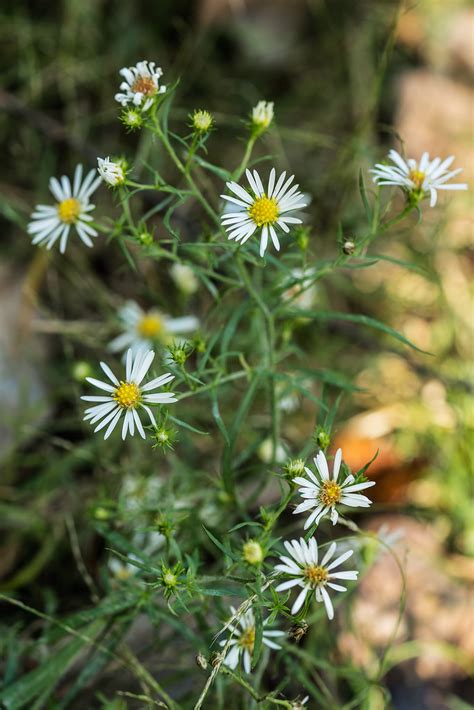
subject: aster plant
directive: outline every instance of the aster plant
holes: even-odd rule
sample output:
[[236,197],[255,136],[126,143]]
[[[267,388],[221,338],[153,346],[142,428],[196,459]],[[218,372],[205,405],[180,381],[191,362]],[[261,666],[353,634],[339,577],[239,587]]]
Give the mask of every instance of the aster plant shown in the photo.
[[[367,326],[407,349],[418,347],[405,336],[368,314],[336,311],[337,287],[351,291],[350,269],[372,268],[383,255],[383,235],[404,221],[412,228],[426,198],[434,208],[441,190],[464,190],[466,185],[453,182],[460,170],[451,170],[453,158],[405,158],[394,150],[371,170],[372,190],[362,171],[359,177],[360,209],[338,215],[339,233],[332,227],[323,256],[318,196],[309,194],[308,172],[299,174],[301,188],[283,151],[268,156],[268,146],[280,146],[278,107],[266,100],[240,109],[241,154],[221,152],[214,142],[222,127],[218,95],[212,113],[202,108],[174,111],[177,84],[171,67],[165,75],[156,62],[145,60],[120,70],[121,82],[109,98],[127,129],[136,131],[124,144],[130,149],[136,139],[138,157],[98,157],[96,168],[49,180],[54,203],[35,207],[26,230],[35,248],[59,246],[54,284],[62,278],[61,263],[94,270],[95,281],[84,279],[77,300],[91,298],[91,325],[72,322],[67,350],[78,354],[73,376],[76,407],[67,412],[71,442],[81,441],[83,454],[74,459],[78,477],[98,477],[99,499],[87,502],[87,517],[103,556],[90,570],[71,528],[75,559],[98,613],[88,609],[41,631],[41,645],[64,634],[58,646],[61,664],[27,674],[31,682],[24,702],[35,707],[52,702],[51,694],[66,668],[79,674],[57,698],[62,708],[109,662],[133,675],[142,695],[131,695],[145,705],[171,708],[236,707],[339,707],[341,700],[331,665],[336,654],[334,626],[344,627],[357,594],[358,577],[376,555],[391,548],[388,538],[363,531],[373,496],[366,495],[375,482],[366,477],[367,466],[353,474],[348,466],[354,452],[335,443],[339,402],[354,391],[342,357],[327,367],[312,365],[311,350],[324,351],[322,322],[342,321],[361,331]],[[148,665],[128,644],[133,623],[143,624],[158,662]],[[15,681],[0,693],[0,702],[12,708],[21,693]],[[102,270],[111,254],[121,265],[108,280]],[[406,199],[401,208],[390,200],[390,187],[400,188]],[[53,444],[72,457],[73,444],[57,436]],[[50,663],[42,645],[34,663]],[[353,685],[374,685],[360,673]],[[104,288],[96,299],[94,282]]]

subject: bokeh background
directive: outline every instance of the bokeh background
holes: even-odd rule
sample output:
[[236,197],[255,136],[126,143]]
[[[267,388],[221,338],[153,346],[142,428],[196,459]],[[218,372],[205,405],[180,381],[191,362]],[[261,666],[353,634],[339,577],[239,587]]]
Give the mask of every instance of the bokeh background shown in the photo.
[[[151,288],[158,293],[156,271],[143,264],[139,283],[129,274],[120,251],[99,242],[92,254],[78,248],[62,260],[31,247],[25,228],[32,206],[46,196],[49,176],[72,170],[77,161],[94,168],[97,155],[150,155],[148,140],[124,133],[113,97],[119,81],[118,69],[148,57],[163,66],[167,82],[181,77],[173,121],[184,126],[191,108],[204,108],[214,113],[218,129],[213,136],[211,152],[230,167],[239,161],[244,118],[259,99],[275,101],[276,127],[265,136],[261,151],[278,155],[282,167],[291,166],[304,190],[313,195],[311,249],[316,259],[335,254],[339,221],[349,237],[360,229],[361,215],[356,174],[382,158],[390,147],[404,147],[408,154],[455,155],[471,187],[474,179],[473,104],[474,54],[474,10],[467,0],[421,0],[415,4],[389,0],[166,0],[113,3],[106,0],[63,0],[59,2],[4,2],[0,16],[1,75],[0,88],[1,187],[0,340],[0,590],[18,591],[27,602],[61,612],[80,607],[86,597],[63,524],[66,513],[77,518],[86,562],[92,568],[101,561],[101,544],[87,532],[87,514],[100,488],[91,459],[76,454],[79,386],[74,380],[75,366],[109,338],[107,321],[123,297],[139,298]],[[469,673],[473,669],[474,631],[472,603],[474,528],[471,488],[473,311],[472,192],[448,194],[435,211],[425,206],[422,225],[401,226],[373,247],[393,259],[370,269],[344,271],[319,284],[314,300],[322,307],[371,315],[392,326],[430,354],[401,349],[363,329],[331,324],[313,333],[303,323],[296,336],[309,342],[313,367],[334,365],[361,389],[342,403],[335,436],[350,466],[358,469],[379,450],[370,474],[377,479],[375,510],[361,525],[399,535],[397,545],[406,567],[406,610],[397,627],[403,581],[391,556],[382,557],[363,579],[354,606],[354,626],[339,631],[337,659],[370,669],[396,629],[386,681],[396,710],[465,710],[474,699]],[[12,611],[2,606],[0,650],[26,628],[20,615],[6,631]],[[284,437],[297,448],[310,432],[305,412],[292,418]],[[195,218],[188,208],[178,215],[184,230]],[[102,192],[102,213],[112,210],[111,197]],[[86,326],[103,314],[103,330]],[[412,271],[396,265],[397,258],[414,263]],[[26,665],[38,662],[26,655]]]

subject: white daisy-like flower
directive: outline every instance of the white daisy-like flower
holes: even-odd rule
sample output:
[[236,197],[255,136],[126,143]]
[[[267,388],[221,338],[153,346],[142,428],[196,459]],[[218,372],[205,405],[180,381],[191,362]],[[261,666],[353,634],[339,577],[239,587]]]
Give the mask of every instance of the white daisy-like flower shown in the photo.
[[82,242],[89,247],[93,246],[92,238],[97,236],[98,232],[89,224],[94,218],[89,214],[96,206],[89,202],[91,196],[101,182],[100,176],[95,178],[95,170],[91,170],[82,181],[83,167],[77,164],[72,182],[67,176],[62,176],[59,181],[56,177],[50,177],[49,188],[56,201],[55,206],[45,205],[37,205],[26,230],[32,237],[32,243],[46,246],[50,250],[59,239],[60,241],[60,253],[65,252],[71,227],[75,228]]
[[103,158],[97,157],[98,165],[97,170],[100,176],[107,185],[114,187],[121,185],[124,183],[126,175],[121,163],[113,162],[109,157]]
[[273,119],[274,115],[274,109],[273,111],[274,103],[272,102],[267,102],[262,100],[258,102],[256,106],[252,110],[252,123],[257,127],[263,129],[267,128],[270,124]]
[[[224,664],[233,670],[237,667],[240,658],[242,658],[244,669],[246,673],[250,673],[255,640],[255,619],[252,609],[250,609],[241,615],[238,621],[238,625],[231,624],[225,629],[231,631],[232,637],[229,643],[230,648],[224,660]],[[272,649],[278,650],[282,647],[270,639],[285,636],[285,632],[280,630],[271,630],[265,629],[270,617],[263,621],[262,643]],[[224,646],[227,644],[227,640],[222,640],[219,645]],[[232,615],[236,614],[235,608],[231,606]]]
[[437,201],[437,190],[464,190],[468,188],[467,184],[454,183],[448,184],[446,183],[461,172],[462,168],[450,171],[449,168],[456,157],[451,156],[443,160],[438,157],[430,161],[429,153],[425,152],[418,163],[413,157],[406,160],[396,151],[392,149],[389,153],[389,157],[395,165],[376,164],[372,170],[374,182],[380,185],[392,185],[401,187],[408,194],[418,201],[430,195],[430,206],[434,207]]
[[192,295],[199,289],[199,282],[193,270],[189,265],[177,263],[174,263],[170,269],[170,275],[178,289],[185,295]]
[[147,404],[167,404],[178,401],[173,393],[151,393],[150,391],[167,384],[174,379],[174,375],[167,373],[151,380],[147,384],[140,386],[151,365],[155,355],[153,351],[139,351],[134,358],[130,348],[126,356],[126,369],[125,380],[119,381],[110,368],[106,363],[100,361],[100,365],[112,384],[89,377],[86,380],[108,394],[104,396],[81,396],[82,400],[97,403],[85,410],[84,420],[89,420],[91,424],[99,423],[93,431],[97,432],[107,426],[104,439],[109,437],[123,414],[122,439],[129,433],[133,436],[136,428],[142,438],[146,438],[142,423],[137,410],[141,408],[147,412],[152,425],[156,427],[156,423],[153,413]]
[[367,481],[359,483],[354,483],[354,477],[351,473],[342,480],[339,479],[342,457],[342,450],[338,449],[336,453],[331,476],[324,452],[320,451],[314,459],[318,476],[307,467],[304,468],[308,478],[297,477],[292,480],[300,486],[299,493],[306,500],[295,508],[294,514],[302,513],[314,509],[305,522],[304,529],[308,529],[313,523],[318,524],[325,515],[329,514],[331,520],[334,525],[338,522],[337,506],[342,505],[353,507],[369,507],[371,503],[370,499],[358,492],[375,485],[375,481]]
[[149,506],[156,505],[158,500],[162,497],[162,489],[163,483],[162,479],[155,475],[147,476],[135,473],[130,473],[123,476],[119,499],[121,508],[127,513],[133,515],[135,522],[139,516],[139,513],[147,510]]
[[311,309],[316,297],[317,291],[316,283],[314,283],[315,269],[296,269],[291,270],[291,277],[297,282],[282,292],[282,298],[286,301],[291,301],[291,306],[297,306],[302,309]]
[[299,185],[290,186],[294,179],[294,174],[286,180],[286,172],[282,173],[276,181],[276,172],[273,167],[269,176],[267,191],[265,192],[262,181],[257,171],[246,169],[246,175],[252,192],[249,192],[235,182],[226,182],[227,188],[233,192],[234,196],[221,195],[221,197],[235,205],[234,211],[224,213],[221,219],[223,225],[228,232],[228,238],[244,244],[254,233],[257,229],[261,229],[260,256],[264,255],[270,237],[276,250],[280,250],[280,244],[275,227],[279,227],[286,233],[290,232],[289,224],[300,224],[302,220],[289,214],[307,205],[302,193],[298,191]]
[[124,327],[124,332],[111,341],[108,347],[113,352],[121,352],[131,347],[133,355],[145,349],[149,349],[158,342],[165,344],[171,342],[174,336],[191,332],[199,328],[199,320],[194,316],[188,316],[176,318],[171,318],[154,309],[147,311],[142,310],[136,302],[129,300],[119,312],[119,317]]
[[358,570],[333,572],[353,554],[353,550],[346,551],[333,559],[337,546],[335,542],[331,544],[320,562],[318,562],[318,547],[315,537],[306,542],[303,537],[299,540],[285,541],[284,545],[290,556],[280,556],[281,564],[275,565],[275,570],[288,575],[292,578],[276,586],[275,591],[284,591],[296,586],[302,588],[291,609],[291,614],[296,615],[303,605],[307,596],[314,594],[317,602],[323,602],[329,619],[334,619],[334,609],[327,588],[341,592],[348,589],[333,580],[357,580]]
[[152,105],[156,96],[166,91],[166,86],[162,85],[160,87],[159,81],[163,73],[161,68],[156,66],[155,62],[139,61],[134,67],[122,68],[119,73],[126,79],[120,85],[121,92],[115,94],[115,100],[125,107],[129,104],[139,107],[143,111],[147,111]]
[[[110,556],[107,565],[110,572],[115,578],[121,581],[126,580],[140,572],[140,568],[133,564],[134,561],[140,563],[144,562],[135,553],[129,553],[126,558],[131,562],[127,562],[115,556]],[[148,533],[137,533],[133,535],[132,542],[133,546],[143,551],[146,556],[150,556],[154,554],[166,544],[166,537],[155,530]]]

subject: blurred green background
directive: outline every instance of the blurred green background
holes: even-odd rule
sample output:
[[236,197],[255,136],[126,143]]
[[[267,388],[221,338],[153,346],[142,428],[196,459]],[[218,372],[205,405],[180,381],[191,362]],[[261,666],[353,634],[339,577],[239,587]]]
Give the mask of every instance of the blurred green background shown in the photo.
[[[0,204],[2,234],[0,273],[0,450],[0,589],[19,590],[30,604],[64,612],[86,603],[64,527],[64,515],[77,516],[88,565],[95,569],[104,552],[88,528],[88,510],[103,493],[100,476],[102,461],[93,460],[93,450],[75,449],[85,433],[77,430],[79,385],[74,382],[74,367],[81,359],[92,360],[109,338],[108,322],[122,298],[167,293],[155,270],[142,263],[139,280],[130,275],[120,251],[101,240],[92,253],[74,247],[63,260],[32,248],[25,227],[32,207],[46,198],[49,176],[71,171],[77,162],[94,168],[97,156],[118,155],[147,159],[153,148],[148,137],[126,133],[117,118],[118,69],[146,58],[163,66],[165,84],[181,78],[173,114],[174,129],[183,132],[192,108],[205,108],[215,115],[217,130],[209,144],[210,156],[229,167],[238,163],[243,147],[244,119],[259,99],[275,101],[276,127],[263,138],[260,154],[274,153],[281,168],[291,167],[304,190],[312,195],[312,225],[309,263],[337,252],[337,226],[342,223],[346,237],[356,236],[362,221],[356,176],[402,142],[409,154],[455,155],[470,185],[474,175],[472,130],[474,9],[466,0],[399,3],[392,0],[218,0],[117,3],[98,0],[65,0],[4,3],[0,15],[1,70],[0,135],[3,151]],[[376,512],[366,524],[401,532],[407,567],[407,612],[395,640],[393,667],[387,679],[396,709],[464,709],[473,689],[466,679],[474,651],[469,591],[474,581],[474,517],[472,513],[471,462],[473,416],[472,381],[472,199],[469,191],[444,199],[435,211],[425,206],[422,225],[404,225],[374,244],[373,252],[391,257],[372,268],[340,272],[319,284],[314,300],[321,307],[371,315],[394,327],[430,354],[402,350],[366,331],[330,325],[313,332],[303,323],[293,336],[308,344],[313,367],[334,366],[364,390],[343,401],[337,426],[337,443],[342,445],[349,465],[360,468],[379,448],[380,454],[371,471],[378,482]],[[367,668],[392,631],[400,593],[398,575],[382,561],[364,580],[355,607],[358,630],[340,632],[339,656]],[[304,411],[287,425],[284,437],[297,448],[311,431]],[[114,213],[111,197],[101,192],[100,213]],[[182,228],[193,233],[193,210],[181,213]],[[105,326],[87,330],[87,320],[97,321],[98,312]],[[416,266],[411,272],[394,263],[399,258]],[[206,299],[197,297],[194,308],[206,310]],[[2,607],[0,616],[5,624],[12,611]],[[18,630],[28,622],[18,616]],[[381,620],[374,630],[374,614]]]

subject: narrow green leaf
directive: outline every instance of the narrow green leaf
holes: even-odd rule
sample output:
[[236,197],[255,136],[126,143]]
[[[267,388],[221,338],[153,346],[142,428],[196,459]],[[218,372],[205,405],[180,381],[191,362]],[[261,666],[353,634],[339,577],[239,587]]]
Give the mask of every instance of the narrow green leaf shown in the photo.
[[255,668],[260,658],[261,653],[262,649],[263,629],[263,624],[262,611],[260,605],[253,607],[255,622],[255,634],[254,647],[252,655],[252,668]]
[[229,171],[225,169],[215,165],[205,160],[200,156],[195,154],[193,160],[200,166],[216,175],[224,181],[226,182],[232,180],[232,175]]
[[203,525],[203,529],[214,544],[228,557],[234,561],[239,561],[239,557],[232,553],[229,547],[225,545],[221,542]]
[[214,388],[211,393],[212,402],[212,406],[211,410],[215,421],[225,441],[227,447],[231,446],[230,445],[230,441],[228,433],[224,423],[220,414],[218,402],[217,397],[217,393]]
[[430,355],[430,353],[421,349],[400,333],[389,326],[369,316],[348,313],[325,311],[297,310],[289,310],[282,313],[283,317],[292,317],[296,318],[300,317],[311,318],[315,320],[329,321],[334,320],[339,320],[362,324],[385,333],[406,345],[421,353]]
[[[51,657],[35,669],[4,689],[0,694],[0,699],[7,710],[20,710],[31,705],[32,701],[40,695],[50,695],[83,647],[87,642],[80,638],[74,638],[64,647],[55,651]],[[97,622],[87,630],[87,635],[93,636],[103,624]]]
[[198,587],[197,590],[198,592],[204,595],[211,596],[216,596],[220,597],[227,596],[241,596],[241,587],[227,587],[223,586],[221,587],[208,587],[210,588]]
[[199,429],[180,419],[172,415],[168,415],[169,419],[180,426],[194,433],[207,436],[210,433]]
[[245,394],[241,401],[234,420],[230,429],[230,437],[231,445],[226,447],[223,453],[222,462],[222,474],[224,486],[228,493],[232,493],[233,488],[232,481],[232,458],[238,434],[243,421],[249,410],[257,391],[261,376],[260,371],[254,372],[249,385]]

